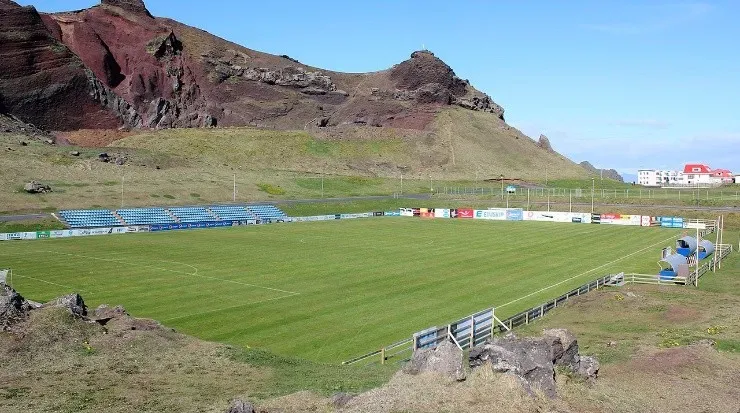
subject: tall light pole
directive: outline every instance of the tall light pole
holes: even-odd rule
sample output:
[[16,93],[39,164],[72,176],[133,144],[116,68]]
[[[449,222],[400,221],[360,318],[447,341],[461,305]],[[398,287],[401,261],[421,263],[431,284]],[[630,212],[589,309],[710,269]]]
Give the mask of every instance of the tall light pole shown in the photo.
[[321,197],[323,200],[324,196],[324,174],[322,171],[321,180]]
[[503,202],[504,196],[504,175],[502,174],[500,175],[501,183],[501,198]]
[[400,193],[402,196],[403,192],[403,173],[404,172],[400,171]]
[[595,182],[595,178],[592,178],[592,187],[591,212],[593,215],[594,211],[594,200]]
[[430,192],[433,192],[434,191],[433,186],[432,176],[430,173],[429,177],[430,181]]
[[236,191],[237,193],[236,184],[236,175],[234,172],[233,177],[233,202],[236,202]]
[[122,174],[121,191],[121,209],[123,209],[124,203],[124,186],[125,178],[125,174],[122,170]]

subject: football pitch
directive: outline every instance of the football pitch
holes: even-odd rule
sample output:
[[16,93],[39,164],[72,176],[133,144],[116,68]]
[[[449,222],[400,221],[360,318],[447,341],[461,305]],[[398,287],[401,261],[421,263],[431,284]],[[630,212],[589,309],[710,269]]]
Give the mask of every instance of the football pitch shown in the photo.
[[298,223],[214,229],[0,243],[0,268],[12,268],[14,287],[31,300],[42,302],[70,292],[79,292],[91,309],[101,304],[123,304],[133,316],[157,319],[163,324],[199,338],[242,346],[266,348],[279,354],[333,363],[376,349],[431,326],[453,321],[485,308],[496,307],[496,315],[503,318],[554,297],[595,278],[614,272],[657,273],[661,247],[672,246],[679,230],[599,225],[467,220],[429,220],[387,217],[381,218]]

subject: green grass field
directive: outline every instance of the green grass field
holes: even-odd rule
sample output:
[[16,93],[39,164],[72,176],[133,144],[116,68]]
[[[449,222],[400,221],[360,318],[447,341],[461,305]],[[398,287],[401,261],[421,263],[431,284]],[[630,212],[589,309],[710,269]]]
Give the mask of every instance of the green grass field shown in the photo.
[[14,286],[31,300],[44,301],[72,291],[81,292],[89,306],[122,304],[135,316],[153,318],[178,330],[208,340],[268,349],[278,354],[325,362],[337,362],[410,336],[415,331],[454,320],[481,309],[497,305],[497,316],[506,317],[600,276],[618,271],[655,273],[661,247],[671,245],[680,232],[668,229],[523,222],[488,222],[473,220],[425,220],[406,218],[379,218],[373,219],[270,225],[223,229],[0,243],[0,266],[14,269]]

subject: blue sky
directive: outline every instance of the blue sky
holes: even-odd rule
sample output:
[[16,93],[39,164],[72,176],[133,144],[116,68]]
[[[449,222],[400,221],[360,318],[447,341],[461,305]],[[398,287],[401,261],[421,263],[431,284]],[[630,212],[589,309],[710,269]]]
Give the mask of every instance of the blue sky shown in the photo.
[[[535,139],[544,132],[557,150],[576,161],[589,160],[598,167],[615,168],[624,173],[647,167],[679,169],[685,162],[707,162],[713,167],[740,170],[740,56],[738,52],[740,1],[503,1],[401,1],[379,0],[371,2],[326,1],[301,2],[297,1],[263,2],[228,0],[210,2],[150,0],[146,3],[153,15],[176,19],[251,48],[275,54],[286,54],[310,65],[338,71],[360,72],[381,70],[408,58],[412,51],[426,47],[448,63],[460,77],[469,79],[475,87],[487,93],[506,110],[507,121]],[[35,5],[42,12],[85,8],[98,3],[93,0],[38,0],[18,2]]]

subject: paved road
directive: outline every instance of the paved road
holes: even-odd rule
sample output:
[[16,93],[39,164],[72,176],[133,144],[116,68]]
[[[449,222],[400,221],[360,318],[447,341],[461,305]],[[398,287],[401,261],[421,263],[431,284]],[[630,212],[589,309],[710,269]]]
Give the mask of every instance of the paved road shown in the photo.
[[33,220],[40,219],[49,218],[52,216],[49,214],[27,214],[25,215],[0,215],[0,221],[16,221]]

